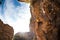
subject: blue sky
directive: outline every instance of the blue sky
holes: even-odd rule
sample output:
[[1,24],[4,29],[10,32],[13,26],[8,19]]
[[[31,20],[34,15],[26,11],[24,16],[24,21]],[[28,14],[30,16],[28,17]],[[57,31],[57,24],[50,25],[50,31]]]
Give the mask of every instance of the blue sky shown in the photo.
[[21,32],[28,32],[29,30],[29,26],[31,14],[30,13],[30,7],[29,9],[30,4],[29,3],[19,2],[16,0],[5,0],[4,3],[5,4],[0,5],[0,19],[6,24],[8,24],[14,28],[14,33]]

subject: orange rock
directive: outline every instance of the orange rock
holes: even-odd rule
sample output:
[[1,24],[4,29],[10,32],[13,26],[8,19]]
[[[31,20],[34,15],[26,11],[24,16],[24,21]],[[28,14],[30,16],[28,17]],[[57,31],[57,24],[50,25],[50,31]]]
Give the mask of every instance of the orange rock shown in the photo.
[[58,35],[60,35],[59,33],[60,33],[59,29],[60,31],[60,1],[58,0],[31,0],[31,2],[29,3],[31,3],[30,7],[31,15],[30,27],[31,31],[35,33],[37,38],[37,40],[58,40],[59,39],[60,40],[60,36],[58,39]]

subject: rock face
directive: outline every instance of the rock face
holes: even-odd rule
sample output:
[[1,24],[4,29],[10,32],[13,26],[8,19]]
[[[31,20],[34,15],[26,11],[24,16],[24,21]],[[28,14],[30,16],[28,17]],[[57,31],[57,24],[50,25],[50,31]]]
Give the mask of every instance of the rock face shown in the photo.
[[59,32],[60,28],[60,0],[31,0],[31,2],[29,3],[31,3],[30,7],[31,15],[30,27],[31,31],[35,33],[37,38],[37,40],[60,40],[60,30]]
[[35,33],[37,40],[60,40],[60,0],[30,0],[30,5],[31,3],[30,7],[31,15],[30,26],[31,32]]
[[0,19],[0,40],[12,40],[14,32],[13,28],[7,24],[4,24]]
[[28,32],[22,33],[19,32],[15,34],[14,39],[15,40],[33,40],[34,38],[33,39],[34,35],[32,32]]

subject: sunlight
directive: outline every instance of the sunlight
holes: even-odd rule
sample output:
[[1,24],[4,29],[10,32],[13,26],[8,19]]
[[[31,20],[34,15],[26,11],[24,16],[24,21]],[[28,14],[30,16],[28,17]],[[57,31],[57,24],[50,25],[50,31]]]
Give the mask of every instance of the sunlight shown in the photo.
[[[14,35],[15,34],[18,32],[29,32],[30,31],[29,27],[31,14],[30,13],[30,8],[27,8],[23,10],[27,10],[24,12],[19,9],[21,11],[19,11],[17,16],[16,17],[16,22],[15,19],[12,19],[8,17],[6,17],[6,22],[13,27],[14,31]],[[20,14],[21,12],[26,13],[24,14]],[[18,16],[19,16],[19,17],[18,18]]]
[[[3,9],[4,9],[1,16],[0,15],[0,19],[6,24],[9,24],[12,28],[13,26],[14,32],[15,35],[17,32],[29,32],[30,31],[29,27],[31,14],[30,13],[30,7],[29,9],[30,4],[29,3],[19,2],[15,1],[17,0],[5,0],[4,6]],[[1,8],[1,10],[2,10],[2,9]]]
[[29,26],[29,20],[27,21],[28,20],[25,21],[20,19],[15,22],[11,21],[11,23],[9,20],[8,24],[12,26],[13,26],[14,30],[14,34],[18,32],[29,32],[30,31]]

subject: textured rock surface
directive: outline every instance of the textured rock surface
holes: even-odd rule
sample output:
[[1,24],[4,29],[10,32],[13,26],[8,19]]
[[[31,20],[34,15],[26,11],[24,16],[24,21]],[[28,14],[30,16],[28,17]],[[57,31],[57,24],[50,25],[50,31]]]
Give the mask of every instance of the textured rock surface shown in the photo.
[[15,34],[14,39],[15,40],[33,40],[34,38],[33,39],[34,35],[32,32],[21,33],[19,32]]
[[31,15],[30,28],[31,32],[34,32],[36,34],[37,40],[60,40],[60,0],[30,0],[30,5],[31,3],[30,7]]
[[0,19],[0,40],[12,40],[14,32],[13,28],[7,24],[4,24]]
[[32,15],[31,20],[30,27],[31,31],[32,31],[36,34],[37,40],[60,40],[59,37],[60,39],[59,35],[60,31],[59,32],[60,28],[60,1],[58,0],[31,0],[31,4],[30,8],[31,12],[31,17]]

